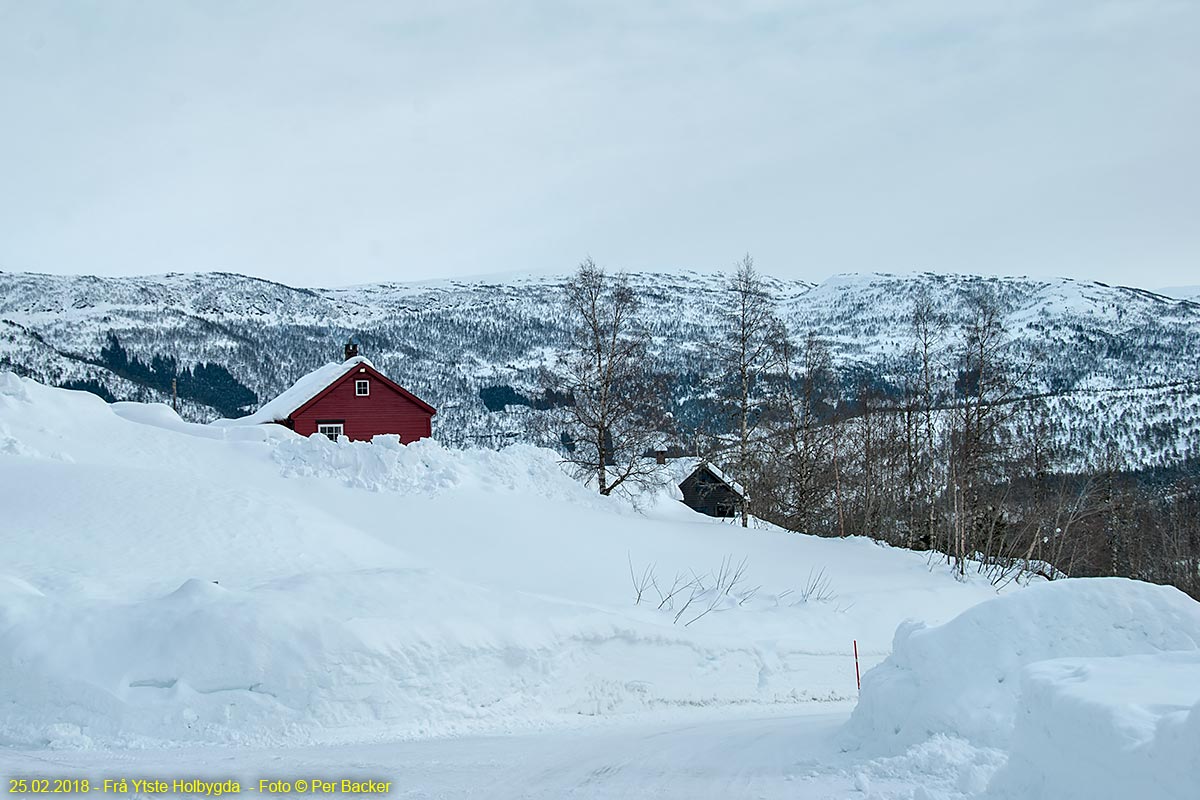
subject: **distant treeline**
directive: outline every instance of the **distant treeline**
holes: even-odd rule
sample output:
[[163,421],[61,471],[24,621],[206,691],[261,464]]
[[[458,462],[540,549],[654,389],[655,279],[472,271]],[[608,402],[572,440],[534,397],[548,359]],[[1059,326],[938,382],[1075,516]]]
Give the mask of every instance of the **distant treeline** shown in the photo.
[[[176,380],[176,390],[179,396],[211,407],[227,417],[241,416],[258,403],[257,395],[231,375],[225,367],[212,363],[197,364],[191,367],[181,367],[174,357],[155,354],[148,365],[136,357],[130,357],[114,332],[109,332],[106,345],[100,351],[101,363],[112,372],[133,382],[169,394],[172,390],[172,380]],[[93,392],[89,386],[77,386]]]
[[117,402],[117,399],[106,386],[98,381],[90,379],[84,379],[82,380],[69,380],[60,384],[60,388],[71,390],[84,391],[94,394],[102,398],[106,402],[110,403]]
[[570,406],[574,400],[569,394],[557,392],[553,390],[546,390],[539,396],[529,397],[518,392],[511,386],[506,385],[482,387],[479,391],[480,397],[488,411],[494,412],[503,411],[509,406],[524,406],[540,410],[545,410]]

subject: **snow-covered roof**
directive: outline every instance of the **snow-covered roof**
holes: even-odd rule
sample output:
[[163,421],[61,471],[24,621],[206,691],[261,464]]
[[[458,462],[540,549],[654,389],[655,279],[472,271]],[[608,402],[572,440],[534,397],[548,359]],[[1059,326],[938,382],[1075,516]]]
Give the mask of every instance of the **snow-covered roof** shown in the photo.
[[367,359],[360,356],[341,362],[331,362],[303,376],[291,387],[259,408],[256,412],[238,420],[249,424],[281,421],[286,419],[294,412],[354,368],[363,365],[374,368],[373,364]]
[[677,482],[681,482],[693,473],[698,467],[705,466],[716,477],[727,485],[735,492],[744,498],[748,497],[746,490],[741,484],[726,474],[712,462],[701,458],[691,457],[690,458],[670,459],[671,471],[676,477]]
[[728,476],[714,464],[710,462],[705,462],[704,466],[739,495],[745,497],[747,493],[745,489],[740,483]]

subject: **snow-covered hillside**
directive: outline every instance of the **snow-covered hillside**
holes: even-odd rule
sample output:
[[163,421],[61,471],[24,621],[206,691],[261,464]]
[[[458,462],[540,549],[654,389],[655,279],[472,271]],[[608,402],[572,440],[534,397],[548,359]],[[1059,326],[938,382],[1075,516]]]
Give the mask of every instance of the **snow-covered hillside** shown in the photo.
[[[837,541],[733,526],[699,516],[666,496],[645,513],[588,491],[564,475],[552,454],[529,446],[455,452],[428,441],[405,447],[388,440],[336,444],[321,437],[304,439],[277,427],[219,427],[183,423],[164,405],[108,404],[89,394],[48,388],[8,373],[0,381],[0,475],[4,512],[0,553],[0,670],[0,742],[30,746],[198,741],[304,742],[393,738],[562,724],[584,718],[703,706],[785,706],[854,697],[853,641],[857,639],[867,667],[886,655],[895,626],[908,616],[938,623],[995,592],[985,581],[963,585],[919,554],[886,548],[864,539]],[[746,581],[722,596],[701,598],[678,619],[679,599],[664,607],[650,588],[637,606],[630,574],[652,566],[663,589],[677,573],[709,573],[745,558]],[[811,592],[823,572],[828,588]]]
[[[112,333],[130,355],[148,364],[156,357],[175,359],[179,365],[220,364],[263,403],[288,387],[295,379],[337,356],[344,338],[354,335],[379,367],[438,408],[438,436],[445,442],[492,447],[528,439],[530,409],[522,405],[489,406],[482,393],[490,387],[509,387],[528,401],[539,393],[539,372],[564,340],[566,326],[559,303],[564,277],[542,276],[369,285],[337,289],[301,289],[226,273],[131,278],[106,278],[0,273],[0,365],[57,386],[88,380],[120,399],[165,400],[164,389],[116,373],[103,351]],[[896,380],[896,359],[908,345],[912,300],[928,294],[953,331],[965,320],[964,295],[986,287],[1001,305],[1006,329],[1017,340],[1016,356],[1033,363],[1029,391],[1051,394],[1058,429],[1065,433],[1069,468],[1098,451],[1088,436],[1103,427],[1124,445],[1134,464],[1167,465],[1189,456],[1200,438],[1200,416],[1190,412],[1200,391],[1200,304],[1140,290],[1065,279],[985,278],[974,275],[838,275],[816,286],[800,281],[769,280],[790,329],[800,338],[813,331],[828,342],[838,365],[864,369],[884,381]],[[718,274],[632,274],[654,337],[657,366],[679,377],[674,390],[675,414],[684,427],[708,426],[705,391],[695,382],[708,368],[725,278]],[[181,412],[188,419],[207,420],[219,415],[204,399],[184,398]],[[1157,410],[1163,406],[1187,411],[1164,420]]]
[[[121,769],[161,775],[201,774],[244,779],[250,794],[266,763],[279,775],[334,772],[397,780],[413,796],[590,797],[737,794],[768,797],[976,798],[998,800],[1148,796],[1185,800],[1200,775],[1200,605],[1174,589],[1119,579],[1064,580],[996,590],[984,579],[956,581],[940,561],[859,538],[819,539],[763,527],[745,528],[693,514],[665,490],[638,508],[588,490],[565,476],[553,453],[528,446],[457,451],[428,440],[404,447],[388,436],[366,443],[300,437],[278,426],[188,424],[162,404],[116,403],[0,372],[0,772],[22,774],[49,764],[63,777],[92,777]],[[711,588],[744,563],[744,580],[663,602],[671,586],[700,574]],[[854,641],[864,669],[862,698],[846,724],[855,691]]]

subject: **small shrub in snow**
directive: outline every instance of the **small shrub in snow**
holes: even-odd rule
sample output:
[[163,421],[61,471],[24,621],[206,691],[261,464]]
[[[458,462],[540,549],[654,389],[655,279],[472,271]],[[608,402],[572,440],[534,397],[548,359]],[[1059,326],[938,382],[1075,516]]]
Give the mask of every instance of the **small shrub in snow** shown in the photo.
[[823,567],[818,571],[810,570],[808,578],[800,594],[800,602],[829,602],[836,599],[836,594],[832,591],[830,580]]
[[639,574],[629,557],[629,568],[636,604],[640,604],[651,587],[657,593],[659,601],[656,609],[673,613],[673,624],[689,625],[722,606],[736,607],[752,599],[761,586],[747,587],[745,583],[748,561],[745,557],[735,563],[731,555],[723,558],[719,567],[710,573],[702,574],[692,570],[676,573],[669,587],[659,584],[654,564],[647,565]]
[[[746,606],[760,593],[761,585],[749,585],[747,581],[748,559],[744,557],[735,563],[732,555],[726,555],[717,569],[707,573],[699,573],[694,570],[676,572],[670,584],[660,583],[656,573],[656,564],[652,563],[639,570],[634,565],[630,556],[628,562],[635,606],[646,600],[653,601],[649,594],[652,589],[657,596],[657,610],[671,613],[673,624],[682,624],[686,627],[715,611]],[[837,598],[825,568],[810,570],[808,578],[800,592],[788,589],[773,596],[776,603],[793,596],[799,597],[791,606],[812,602],[829,602]]]
[[653,584],[654,578],[654,565],[652,564],[646,566],[642,573],[640,579],[636,574],[633,566],[631,556],[628,556],[629,562],[630,576],[633,583],[635,595],[635,605],[640,604],[647,589]]

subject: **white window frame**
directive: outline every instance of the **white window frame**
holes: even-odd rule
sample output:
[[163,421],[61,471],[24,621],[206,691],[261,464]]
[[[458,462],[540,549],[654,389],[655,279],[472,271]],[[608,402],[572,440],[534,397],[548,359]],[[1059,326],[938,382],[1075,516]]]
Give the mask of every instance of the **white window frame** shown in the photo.
[[344,423],[319,423],[317,426],[317,432],[327,437],[336,442],[340,436],[344,435]]
[[370,390],[370,383],[368,379],[356,379],[355,386],[356,396],[360,397],[369,396]]

